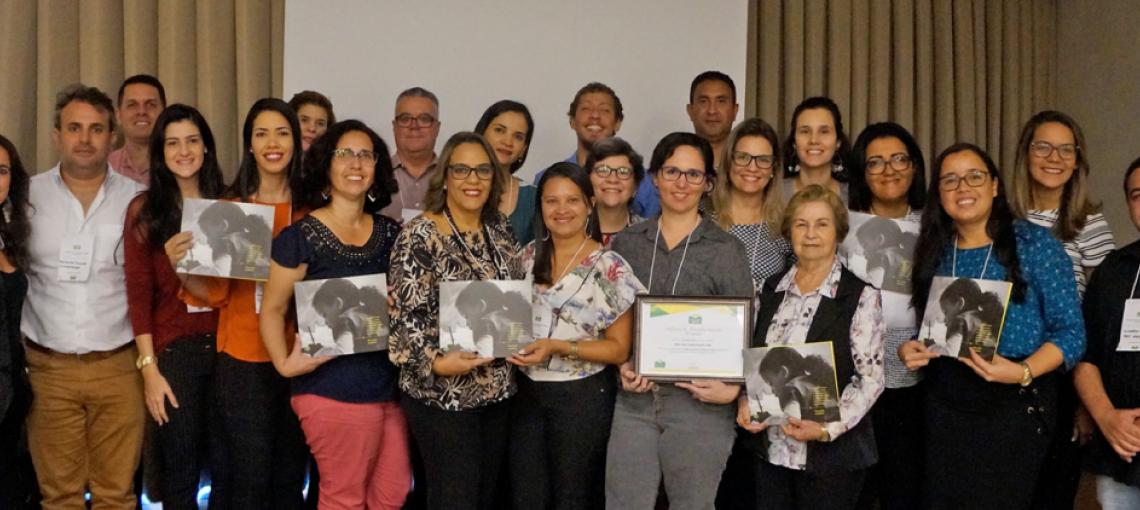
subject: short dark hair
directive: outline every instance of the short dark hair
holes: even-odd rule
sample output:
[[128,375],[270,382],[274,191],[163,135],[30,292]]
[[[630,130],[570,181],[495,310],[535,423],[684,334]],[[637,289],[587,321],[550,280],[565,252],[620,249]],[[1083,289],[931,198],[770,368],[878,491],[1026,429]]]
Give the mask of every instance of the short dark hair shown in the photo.
[[574,117],[580,100],[583,95],[590,93],[605,93],[611,96],[614,102],[614,111],[616,119],[620,121],[624,119],[623,107],[621,101],[612,88],[600,82],[591,82],[578,90],[570,106],[568,113],[568,117]]
[[634,179],[635,187],[640,184],[645,175],[644,161],[641,155],[635,151],[629,143],[622,138],[614,136],[600,140],[591,145],[584,167],[587,174],[591,173],[594,166],[600,161],[613,156],[625,156],[629,159],[634,171]]
[[421,97],[429,99],[436,107],[438,110],[439,106],[439,101],[436,95],[423,87],[416,86],[407,89],[403,91],[397,96],[396,103],[407,97]]
[[1123,186],[1124,192],[1127,198],[1129,192],[1128,185],[1128,181],[1131,176],[1136,170],[1140,169],[1140,158],[1136,158],[1128,167],[1124,175]]
[[716,170],[714,164],[713,151],[708,141],[693,133],[687,132],[673,132],[662,138],[655,148],[652,155],[649,172],[654,175],[660,170],[666,160],[671,157],[677,148],[683,146],[691,146],[699,151],[705,164],[706,182],[715,186],[716,178]]
[[690,105],[693,101],[697,87],[702,83],[708,81],[719,81],[724,83],[730,88],[732,95],[732,100],[734,104],[737,102],[737,93],[734,81],[726,74],[722,72],[713,70],[709,70],[701,73],[696,76],[691,83],[689,98]]
[[287,104],[295,110],[299,112],[300,108],[305,105],[314,105],[324,109],[327,113],[329,125],[336,124],[336,119],[332,104],[328,97],[319,92],[310,90],[304,90],[293,95]]
[[109,97],[98,88],[87,86],[81,83],[77,83],[65,87],[57,96],[54,112],[54,128],[61,129],[61,113],[64,108],[73,102],[79,102],[89,104],[101,112],[107,114],[110,132],[117,129],[114,113],[114,107]]
[[871,142],[885,138],[895,138],[902,142],[912,163],[913,177],[907,196],[908,205],[914,211],[919,211],[925,206],[926,192],[925,175],[926,171],[923,153],[917,142],[908,130],[895,122],[883,122],[869,125],[861,132],[852,149],[849,191],[849,205],[853,211],[868,212],[873,198],[866,179],[866,152]]
[[[850,144],[849,139],[843,127],[842,116],[838,106],[832,99],[822,96],[806,98],[795,108],[791,117],[790,127],[783,148],[784,152],[785,176],[796,175],[799,162],[795,141],[796,125],[800,114],[805,110],[818,109],[827,109],[832,115],[839,144],[833,159],[833,165],[846,167],[850,154]],[[835,174],[836,179],[845,182],[849,179],[845,169]]]
[[285,117],[290,127],[293,144],[290,163],[286,171],[290,192],[296,194],[301,188],[302,168],[302,143],[298,118],[294,110],[280,98],[265,97],[255,102],[246,115],[243,127],[243,156],[236,177],[227,195],[246,201],[256,193],[260,184],[260,179],[255,158],[251,151],[253,127],[256,118],[265,111],[274,111]]
[[512,164],[509,170],[512,174],[522,167],[525,161],[534,132],[534,122],[531,114],[526,106],[519,102],[505,99],[492,104],[482,115],[476,125],[474,131],[479,134],[485,136],[485,131],[493,120],[500,115],[507,112],[513,112],[520,113],[524,118],[527,124],[527,132],[525,138],[526,149],[517,161]]
[[133,84],[143,84],[151,86],[157,89],[161,103],[164,108],[167,104],[167,102],[164,85],[154,76],[147,74],[136,74],[124,80],[118,90],[117,101],[116,105],[121,106],[126,87]]
[[368,192],[368,197],[364,205],[364,212],[372,214],[379,211],[391,203],[391,196],[399,189],[394,175],[388,147],[378,134],[361,121],[351,119],[334,124],[321,136],[314,140],[304,159],[304,175],[301,193],[302,202],[309,208],[315,210],[328,204],[331,199],[323,195],[330,186],[329,173],[335,148],[340,139],[349,132],[360,132],[369,138],[378,157],[374,170],[374,180]]

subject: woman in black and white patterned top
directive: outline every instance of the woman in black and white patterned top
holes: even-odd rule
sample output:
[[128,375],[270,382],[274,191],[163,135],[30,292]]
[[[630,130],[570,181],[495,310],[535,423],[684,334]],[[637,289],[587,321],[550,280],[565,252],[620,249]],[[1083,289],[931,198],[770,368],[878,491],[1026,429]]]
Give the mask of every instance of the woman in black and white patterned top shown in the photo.
[[[1089,197],[1089,165],[1082,130],[1075,120],[1062,112],[1048,110],[1037,113],[1027,121],[1021,132],[1014,166],[1009,173],[1010,190],[1009,201],[1015,213],[1034,223],[1050,229],[1054,237],[1060,240],[1072,262],[1078,295],[1083,296],[1088,281],[1093,271],[1115,247],[1113,235],[1100,209],[1100,205]],[[1076,441],[1087,442],[1094,429],[1091,417],[1079,404],[1071,377],[1067,373],[1059,395],[1058,433],[1049,453],[1035,494],[1035,507],[1054,503],[1064,506],[1072,506],[1080,476],[1079,446]]]

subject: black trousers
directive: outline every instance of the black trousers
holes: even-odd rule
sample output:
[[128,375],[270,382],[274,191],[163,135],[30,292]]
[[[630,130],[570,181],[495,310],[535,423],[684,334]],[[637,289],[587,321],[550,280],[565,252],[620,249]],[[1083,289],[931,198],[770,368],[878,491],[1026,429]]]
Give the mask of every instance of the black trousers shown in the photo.
[[516,509],[531,509],[586,510],[604,507],[605,461],[616,396],[617,373],[610,367],[594,375],[580,380],[563,382],[538,382],[521,375],[517,378],[519,389],[511,404],[511,439],[509,449],[509,468],[513,501]]
[[39,491],[27,443],[25,420],[32,398],[31,388],[23,374],[25,364],[22,357],[14,363],[13,370],[19,372],[19,376],[13,376],[11,380],[0,383],[10,383],[13,397],[7,411],[0,415],[0,508],[18,510],[39,508]]
[[1081,475],[1081,456],[1082,450],[1079,443],[1072,441],[1072,432],[1075,412],[1078,404],[1078,399],[1071,371],[1058,375],[1058,397],[1056,425],[1056,432],[1047,452],[1034,494],[1033,509],[1073,509]]
[[886,389],[871,409],[871,415],[879,457],[879,462],[868,470],[866,483],[858,505],[860,509],[871,510],[877,502],[881,510],[911,510],[921,507],[923,475],[924,426],[923,420],[924,392],[921,384],[904,388]]
[[503,470],[507,447],[510,405],[508,401],[499,402],[475,409],[460,411],[449,411],[433,407],[402,393],[401,402],[424,465],[427,491],[427,508],[433,510],[456,509],[497,509],[497,491]]
[[180,405],[176,409],[167,401],[166,412],[171,421],[158,428],[162,465],[161,485],[164,509],[198,509],[197,494],[202,471],[207,468],[214,479],[222,483],[212,482],[211,498],[223,499],[225,492],[221,453],[220,434],[217,411],[213,394],[216,340],[213,333],[181,338],[166,346],[158,355],[160,369]]
[[864,483],[866,473],[864,469],[821,476],[803,471],[794,470],[771,464],[765,460],[756,460],[755,508],[759,510],[851,510],[855,507]]
[[[259,363],[243,362],[220,352],[215,367],[215,400],[219,410],[223,451],[228,461],[223,472],[224,497],[216,503],[227,509],[261,509],[288,510],[302,508],[302,494],[308,450],[297,418],[290,405],[289,383],[278,374],[270,362]],[[211,509],[216,504],[211,497]]]
[[941,358],[932,361],[927,368],[925,417],[926,427],[924,506],[930,509],[982,509],[1017,510],[1030,508],[1035,484],[1043,463],[1046,450],[1053,436],[1056,417],[1056,375],[1051,373],[1038,379],[1029,387],[986,382],[957,360]]

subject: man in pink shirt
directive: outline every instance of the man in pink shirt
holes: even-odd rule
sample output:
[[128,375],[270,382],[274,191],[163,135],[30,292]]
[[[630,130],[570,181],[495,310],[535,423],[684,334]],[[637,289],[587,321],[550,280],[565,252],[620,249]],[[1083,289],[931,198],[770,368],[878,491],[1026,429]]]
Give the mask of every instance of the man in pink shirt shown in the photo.
[[150,136],[157,118],[167,105],[164,87],[158,79],[151,75],[139,74],[127,78],[119,88],[116,114],[125,142],[122,147],[110,153],[108,162],[114,171],[145,186],[149,186],[150,174],[150,164],[148,151]]

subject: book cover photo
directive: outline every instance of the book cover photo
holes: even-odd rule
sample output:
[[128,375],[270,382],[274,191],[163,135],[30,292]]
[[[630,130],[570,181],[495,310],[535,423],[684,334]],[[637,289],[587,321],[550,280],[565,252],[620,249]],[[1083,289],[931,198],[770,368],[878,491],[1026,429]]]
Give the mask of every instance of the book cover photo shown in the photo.
[[302,352],[309,356],[344,355],[387,350],[390,331],[386,274],[372,274],[352,277],[302,281],[294,284],[297,320]]
[[181,230],[193,233],[193,244],[184,257],[176,265],[176,272],[188,274],[263,281],[268,280],[270,253],[273,235],[274,208],[270,206],[221,200],[184,199]]
[[821,423],[840,421],[839,390],[836,378],[834,351],[832,341],[823,342],[750,348],[744,351],[745,381],[747,396],[753,422],[771,425],[781,425],[787,422],[789,417]]
[[443,351],[458,350],[477,353],[482,357],[506,358],[533,340],[533,319],[531,311],[532,284],[530,280],[442,281],[439,286],[440,315],[439,320],[439,337],[440,347]]

